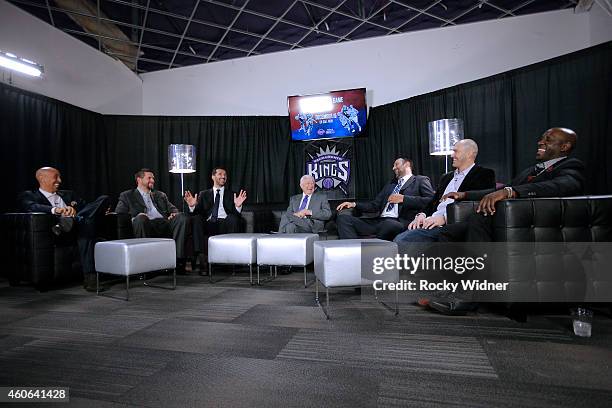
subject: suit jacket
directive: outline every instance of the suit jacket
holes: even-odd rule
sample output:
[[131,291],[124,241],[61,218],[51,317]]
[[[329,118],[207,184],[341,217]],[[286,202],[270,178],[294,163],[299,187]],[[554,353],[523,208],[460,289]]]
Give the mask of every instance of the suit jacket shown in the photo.
[[[403,184],[398,194],[404,195],[404,201],[398,205],[398,214],[400,219],[409,220],[413,219],[417,213],[422,212],[430,202],[434,194],[430,179],[428,177],[419,175],[413,175],[410,179]],[[386,185],[379,193],[374,200],[366,203],[357,203],[356,209],[365,212],[375,212],[379,215],[383,212],[388,204],[388,198],[391,194],[396,186],[398,182],[393,182]]]
[[[314,234],[324,229],[325,222],[331,218],[331,209],[326,194],[318,192],[314,192],[310,199],[308,208],[313,214],[307,218],[312,221],[312,230]],[[287,209],[287,214],[292,214],[298,212],[302,201],[303,194],[298,194],[291,197],[289,201],[289,205]],[[289,218],[283,218],[287,220]],[[279,229],[283,226],[282,224]]]
[[[115,212],[122,214],[129,214],[132,218],[137,216],[140,213],[146,213],[147,209],[141,194],[137,188],[131,190],[127,190],[121,193],[116,207]],[[170,202],[165,193],[155,190],[151,190],[151,198],[154,206],[163,217],[168,218],[170,214],[179,212],[177,208]]]
[[[520,199],[521,198],[554,197],[565,197],[583,194],[585,179],[584,173],[585,167],[583,162],[578,159],[570,157],[562,160],[549,167],[548,169],[538,174],[534,174],[534,166],[528,168],[521,172],[510,184]],[[467,193],[466,200],[479,200],[485,195],[496,190],[494,189],[487,189],[489,190],[471,191]],[[530,176],[536,176],[530,180]]]
[[[460,192],[464,192],[476,190],[494,189],[496,184],[495,175],[494,170],[476,165],[475,165],[463,180],[458,190]],[[428,205],[424,213],[429,216],[435,212],[442,196],[447,186],[453,179],[454,175],[454,171],[450,171],[442,176],[439,183],[435,194],[432,201]]]
[[[52,206],[47,198],[37,189],[32,191],[25,191],[18,196],[18,204],[22,211],[27,212],[41,212],[50,214],[51,212]],[[57,194],[62,198],[66,205],[74,207],[77,211],[77,212],[85,206],[85,201],[78,197],[73,191],[67,190],[58,190]]]
[[[196,206],[192,214],[200,214],[206,221],[211,215],[214,203],[214,195],[213,188],[205,190],[199,192]],[[223,201],[220,205],[222,204],[225,211],[228,215],[232,214],[240,217],[240,213],[236,209],[234,202],[234,192],[225,187],[223,197]]]

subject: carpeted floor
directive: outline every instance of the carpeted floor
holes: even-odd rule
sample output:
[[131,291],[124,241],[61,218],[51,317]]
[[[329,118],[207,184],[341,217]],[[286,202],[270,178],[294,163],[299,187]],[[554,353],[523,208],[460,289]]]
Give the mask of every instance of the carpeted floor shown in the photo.
[[[410,304],[402,305],[398,317],[366,295],[351,289],[331,292],[331,320],[326,320],[314,301],[314,286],[303,289],[301,272],[284,275],[259,287],[251,287],[243,270],[234,276],[227,272],[216,275],[221,280],[214,284],[195,274],[178,277],[178,288],[174,291],[145,287],[136,280],[129,302],[91,294],[76,286],[40,293],[29,287],[10,287],[0,280],[0,386],[70,386],[70,406],[133,407],[369,407],[376,406],[457,407],[612,407],[612,318],[606,313],[596,313],[592,338],[583,339],[573,336],[569,316],[532,314],[526,323],[515,322],[494,311],[485,310],[464,317],[446,317]],[[122,284],[115,284],[105,294],[124,296]],[[160,276],[154,280],[163,283],[167,278]]]

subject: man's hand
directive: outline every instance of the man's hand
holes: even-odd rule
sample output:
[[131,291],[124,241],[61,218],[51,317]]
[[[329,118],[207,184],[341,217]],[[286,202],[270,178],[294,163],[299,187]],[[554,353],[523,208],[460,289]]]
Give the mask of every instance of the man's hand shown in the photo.
[[435,216],[431,216],[426,218],[423,223],[423,228],[426,229],[432,229],[436,227],[442,226],[446,224],[446,221],[443,215],[436,215]]
[[354,208],[356,207],[356,203],[354,202],[344,202],[340,204],[339,204],[336,209],[338,211],[340,211],[347,208]]
[[68,206],[63,208],[56,207],[55,212],[56,215],[60,215],[64,217],[74,217],[76,214],[76,209],[73,207]]
[[184,196],[184,200],[188,205],[190,207],[195,207],[197,203],[198,194],[192,195],[193,194],[189,191],[185,191]]
[[455,201],[459,201],[464,200],[466,196],[466,192],[451,192],[441,197],[440,202],[442,202],[446,200],[447,199],[454,199]]
[[401,194],[391,194],[388,199],[388,202],[391,203],[398,204],[403,203],[404,199],[404,196]]
[[240,190],[239,194],[234,193],[234,203],[236,208],[240,208],[247,197],[246,191],[242,190]]
[[178,215],[178,212],[174,213],[172,213],[168,216],[168,220],[172,220],[174,218]]
[[423,223],[426,218],[425,214],[421,213],[420,213],[415,216],[415,217],[413,221],[408,225],[408,230],[410,230],[419,229],[423,227]]
[[480,201],[476,212],[481,213],[482,211],[485,216],[489,215],[493,215],[495,212],[495,204],[499,201],[503,200],[507,198],[508,193],[503,189],[485,195]]
[[297,212],[293,214],[295,216],[299,218],[304,218],[312,215],[312,213],[311,211],[307,209],[303,209],[303,210]]

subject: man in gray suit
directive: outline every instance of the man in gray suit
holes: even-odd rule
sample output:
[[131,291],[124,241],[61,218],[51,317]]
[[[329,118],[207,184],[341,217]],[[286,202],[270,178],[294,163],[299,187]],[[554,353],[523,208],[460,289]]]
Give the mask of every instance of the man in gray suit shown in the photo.
[[177,263],[177,272],[184,273],[185,259],[185,242],[189,217],[179,211],[169,200],[165,193],[153,189],[155,182],[155,176],[152,170],[144,168],[134,173],[137,185],[135,189],[128,190],[121,193],[115,211],[120,214],[129,214],[132,218],[133,231],[136,238],[148,238],[153,237],[172,238],[176,241]]
[[321,193],[315,193],[315,181],[313,177],[309,175],[303,175],[300,180],[300,186],[303,192],[302,194],[298,194],[291,197],[287,210],[282,216],[279,227],[279,232],[284,233],[316,233],[324,229],[324,223],[331,218],[331,210],[325,194]]

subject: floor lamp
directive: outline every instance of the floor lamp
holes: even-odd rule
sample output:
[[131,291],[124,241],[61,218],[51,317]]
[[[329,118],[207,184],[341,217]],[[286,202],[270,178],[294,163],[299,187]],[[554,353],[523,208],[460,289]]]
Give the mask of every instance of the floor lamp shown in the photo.
[[182,144],[171,144],[168,148],[168,156],[169,172],[174,173],[179,173],[181,178],[181,200],[183,204],[182,207],[184,213],[185,210],[185,203],[183,199],[184,189],[184,173],[194,173],[196,170],[196,157],[195,146]]
[[429,149],[430,155],[439,156],[445,156],[445,173],[448,172],[448,162],[447,157],[452,154],[454,144],[463,139],[463,121],[460,119],[453,118],[455,119],[440,119],[435,121],[429,122],[428,126],[429,130]]

